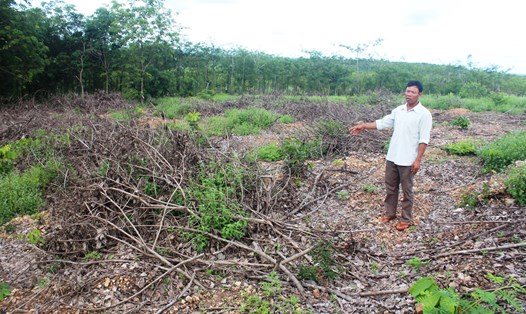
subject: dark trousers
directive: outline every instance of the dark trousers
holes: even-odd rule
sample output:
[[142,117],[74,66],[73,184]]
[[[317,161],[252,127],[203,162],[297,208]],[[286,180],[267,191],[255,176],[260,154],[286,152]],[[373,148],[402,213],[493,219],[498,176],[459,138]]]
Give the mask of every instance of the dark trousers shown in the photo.
[[411,166],[399,166],[390,161],[386,161],[385,178],[385,182],[387,195],[384,202],[385,206],[386,216],[391,217],[396,217],[396,215],[399,197],[399,187],[402,186],[403,197],[401,205],[402,205],[402,210],[401,221],[411,223],[413,219],[412,216],[413,201],[414,197],[413,188],[413,179],[414,175],[411,171]]

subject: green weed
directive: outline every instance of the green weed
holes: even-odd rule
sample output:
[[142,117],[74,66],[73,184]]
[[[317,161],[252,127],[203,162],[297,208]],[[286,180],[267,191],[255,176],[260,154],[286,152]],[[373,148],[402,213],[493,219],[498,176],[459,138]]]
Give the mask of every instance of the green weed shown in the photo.
[[469,295],[461,295],[454,288],[441,289],[432,277],[424,277],[418,280],[410,287],[409,292],[417,301],[423,305],[423,313],[468,313],[472,314],[479,313],[496,313],[494,312],[506,313],[508,309],[514,309],[515,311],[522,312],[522,307],[521,303],[517,298],[517,294],[525,294],[526,290],[512,278],[507,279],[489,274],[487,274],[487,278],[491,281],[499,285],[499,287],[491,292],[485,291],[477,288]]
[[2,301],[11,294],[11,290],[8,284],[2,281],[0,281],[0,302]]
[[472,139],[464,139],[457,142],[444,145],[442,149],[451,154],[462,156],[471,155],[476,155],[477,149],[481,146],[481,142],[480,141],[476,141]]
[[58,165],[53,163],[49,163],[44,166],[33,167],[22,173],[15,171],[0,177],[0,225],[2,225],[19,215],[30,215],[35,213],[44,207],[45,203],[43,198],[42,191],[50,181],[54,179],[58,172]]
[[369,193],[373,193],[377,191],[379,188],[375,185],[370,183],[366,183],[361,186],[362,190]]
[[86,253],[84,257],[83,256],[83,260],[87,262],[90,261],[96,261],[102,259],[102,254],[99,252],[95,251],[91,251],[91,252]]
[[477,152],[477,156],[483,160],[484,164],[484,171],[502,171],[509,165],[518,160],[526,160],[526,132],[522,131],[523,132],[513,132],[503,136],[495,141],[481,147]]
[[348,191],[344,190],[336,192],[336,195],[339,200],[348,200],[350,197],[350,195]]
[[424,266],[430,263],[429,261],[424,261],[417,257],[414,257],[409,260],[408,260],[406,264],[415,270],[418,271]]
[[300,278],[307,280],[312,280],[318,283],[325,280],[332,280],[338,277],[338,273],[336,271],[336,262],[334,259],[334,251],[330,243],[324,242],[319,242],[311,252],[313,259],[313,265],[299,265],[298,270],[298,274]]
[[452,126],[457,126],[461,128],[462,129],[468,129],[468,128],[471,124],[471,122],[469,118],[465,116],[460,116],[450,121],[449,125],[450,124]]
[[[210,162],[209,164],[203,165],[197,177],[192,180],[195,182],[188,187],[188,195],[193,204],[188,206],[196,206],[197,213],[189,217],[189,223],[191,227],[206,233],[220,232],[221,236],[227,239],[241,239],[245,234],[245,229],[247,225],[247,221],[241,218],[246,215],[242,207],[238,202],[236,197],[244,179],[244,169],[232,164],[221,164],[218,162]],[[208,243],[208,237],[203,234],[192,232],[185,234],[186,238],[191,241],[194,246],[197,250],[202,251]]]
[[508,172],[507,177],[505,181],[505,185],[510,195],[522,206],[526,206],[526,165],[520,165],[522,166],[511,167]]
[[267,161],[271,161],[269,162],[281,160],[283,159],[283,153],[281,148],[277,143],[273,143],[265,145],[258,147],[254,150],[247,154],[247,160],[252,161],[260,160]]
[[34,228],[27,234],[25,238],[28,243],[37,246],[46,244],[45,243],[45,239],[42,237],[41,232],[38,228]]

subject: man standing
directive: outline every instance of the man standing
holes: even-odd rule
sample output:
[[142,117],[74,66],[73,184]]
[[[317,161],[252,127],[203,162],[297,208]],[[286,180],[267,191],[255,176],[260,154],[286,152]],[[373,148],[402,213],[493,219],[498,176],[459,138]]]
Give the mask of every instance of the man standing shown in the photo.
[[412,211],[414,194],[413,193],[413,178],[420,168],[423,156],[430,139],[430,134],[432,126],[432,114],[420,103],[419,99],[423,91],[423,84],[419,81],[409,81],[406,86],[404,94],[406,103],[396,108],[388,115],[374,122],[359,124],[349,129],[350,133],[354,135],[361,133],[364,129],[378,129],[393,128],[393,133],[386,158],[385,181],[387,195],[385,199],[385,214],[381,218],[381,222],[386,223],[396,218],[399,193],[399,187],[401,184],[403,193],[402,208],[402,214],[400,220],[396,225],[396,229],[400,231],[407,229],[413,222]]

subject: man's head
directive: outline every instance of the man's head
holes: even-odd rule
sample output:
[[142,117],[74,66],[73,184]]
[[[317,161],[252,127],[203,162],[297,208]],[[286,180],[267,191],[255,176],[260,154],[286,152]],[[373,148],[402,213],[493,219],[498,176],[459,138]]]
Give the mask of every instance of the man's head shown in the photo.
[[407,83],[404,94],[407,105],[411,107],[417,105],[418,103],[423,90],[423,86],[421,82],[416,80],[412,80]]
[[406,88],[409,87],[413,86],[417,87],[419,92],[422,93],[423,91],[423,86],[421,82],[417,80],[412,80],[407,83]]

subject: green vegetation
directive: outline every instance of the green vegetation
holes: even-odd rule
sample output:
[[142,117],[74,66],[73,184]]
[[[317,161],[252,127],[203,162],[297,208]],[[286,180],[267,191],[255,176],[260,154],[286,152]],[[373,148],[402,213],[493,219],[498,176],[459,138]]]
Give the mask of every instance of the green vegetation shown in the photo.
[[2,301],[11,294],[11,292],[10,288],[8,284],[2,281],[0,281],[0,302]]
[[350,194],[347,190],[344,190],[336,192],[336,195],[339,200],[348,200],[350,198]]
[[209,239],[206,233],[213,233],[217,230],[224,239],[241,239],[245,234],[245,229],[247,225],[247,221],[242,218],[246,215],[242,207],[238,202],[236,197],[238,192],[241,188],[244,177],[244,169],[233,164],[221,164],[218,162],[210,162],[209,164],[203,165],[199,174],[188,188],[188,195],[193,204],[187,204],[196,208],[196,213],[189,218],[189,223],[197,232],[186,232],[186,237],[194,246],[197,250],[202,251],[208,243]]
[[379,188],[379,187],[373,184],[369,183],[366,183],[361,186],[362,190],[369,193],[373,193],[377,191]]
[[522,206],[526,206],[526,166],[525,164],[519,165],[515,167],[511,167],[507,176],[507,179],[505,180],[505,184],[510,195]]
[[471,122],[469,118],[465,116],[460,116],[450,121],[450,125],[453,126],[457,126],[461,128],[462,129],[468,129],[468,128],[471,124]]
[[95,261],[103,259],[102,258],[102,254],[99,252],[96,251],[92,251],[85,254],[83,260],[87,262],[91,261]]
[[429,261],[424,261],[421,259],[417,257],[414,257],[412,258],[405,263],[416,271],[420,271],[421,268],[426,265],[430,263]]
[[526,132],[512,132],[480,148],[477,152],[477,156],[483,160],[484,164],[484,171],[502,171],[509,165],[518,160],[526,160]]
[[305,312],[300,308],[299,298],[295,296],[291,296],[287,298],[281,295],[282,291],[281,283],[275,271],[272,271],[267,277],[267,281],[261,282],[260,285],[263,293],[263,297],[246,293],[243,294],[245,301],[241,303],[240,309],[240,313],[257,313],[261,314],[280,313],[285,313],[300,314]]
[[285,168],[295,175],[303,174],[307,169],[306,160],[310,159],[314,159],[322,157],[326,150],[320,139],[314,139],[305,141],[297,138],[285,138],[281,145],[282,153],[284,157],[284,164]]
[[479,141],[471,139],[462,139],[462,140],[452,143],[445,145],[441,148],[450,154],[462,156],[472,155],[476,155],[477,151],[483,144]]
[[45,243],[45,239],[42,237],[40,229],[34,228],[25,236],[26,241],[31,244],[37,246],[46,244]]
[[328,280],[332,280],[338,277],[338,274],[336,270],[336,263],[334,259],[334,250],[329,242],[318,242],[315,246],[311,253],[313,260],[313,265],[299,265],[298,270],[298,276],[305,280],[312,280],[318,283]]
[[[311,100],[328,103],[377,104],[383,100],[381,90],[399,93],[401,80],[409,79],[408,73],[418,73],[426,84],[426,95],[458,95],[443,99],[426,98],[423,102],[434,108],[462,107],[475,111],[496,110],[501,112],[522,113],[525,108],[526,77],[509,74],[495,67],[480,70],[470,65],[466,66],[395,62],[361,57],[325,56],[321,52],[311,51],[308,56],[299,58],[282,57],[242,48],[226,49],[203,43],[180,42],[182,25],[178,25],[162,0],[126,2],[100,8],[88,17],[76,12],[75,7],[60,1],[48,2],[40,8],[17,4],[15,0],[5,0],[0,5],[1,37],[18,45],[6,45],[0,51],[0,98],[27,95],[40,91],[47,93],[93,93],[100,90],[107,92],[119,92],[144,104],[166,96],[193,97],[192,102],[209,102],[226,103],[242,100],[250,95],[284,94],[292,100],[308,101],[308,97],[296,95],[313,95]],[[182,116],[195,109],[182,104],[175,111],[165,110],[162,102],[158,102],[159,109],[168,117]]]
[[281,148],[278,144],[274,143],[269,144],[258,147],[250,152],[247,156],[247,160],[252,161],[259,160],[268,161],[272,162],[273,161],[283,160],[284,156]]
[[17,216],[24,215],[31,215],[44,208],[45,203],[42,192],[49,182],[54,179],[57,174],[58,169],[58,165],[54,163],[49,163],[43,166],[34,166],[28,170],[22,173],[14,171],[0,177],[0,224],[1,226]]
[[423,305],[423,314],[434,313],[464,313],[468,314],[485,313],[507,313],[507,309],[512,309],[521,313],[522,309],[521,301],[517,298],[517,294],[525,294],[526,290],[512,278],[507,279],[490,274],[486,274],[488,279],[500,287],[490,292],[482,290],[478,288],[469,295],[462,295],[452,288],[445,289],[441,289],[432,277],[424,277],[418,280],[410,287],[409,292],[417,301]]

